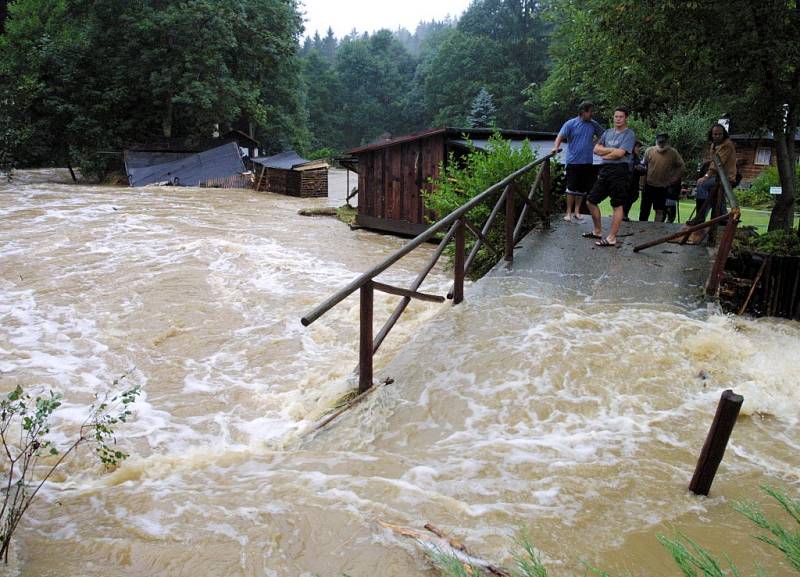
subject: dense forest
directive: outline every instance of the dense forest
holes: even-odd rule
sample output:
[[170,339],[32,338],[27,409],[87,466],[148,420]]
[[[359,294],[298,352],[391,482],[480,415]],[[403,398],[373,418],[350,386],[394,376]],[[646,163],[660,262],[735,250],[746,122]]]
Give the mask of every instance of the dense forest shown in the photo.
[[709,123],[727,112],[738,133],[765,128],[776,134],[778,167],[784,191],[773,214],[776,228],[789,228],[794,204],[796,151],[794,138],[800,110],[800,12],[796,1],[664,2],[624,0],[474,0],[457,20],[421,22],[415,30],[381,30],[371,34],[354,31],[343,37],[303,29],[302,6],[295,0],[14,0],[0,4],[0,164],[26,166],[77,163],[87,172],[102,173],[125,146],[157,137],[206,137],[216,130],[238,129],[256,136],[268,153],[294,148],[309,156],[339,152],[387,134],[398,135],[435,126],[488,125],[519,129],[556,130],[583,98],[596,102],[601,121],[619,103],[633,110],[633,126],[646,142],[658,130],[666,130],[691,160],[701,152]]

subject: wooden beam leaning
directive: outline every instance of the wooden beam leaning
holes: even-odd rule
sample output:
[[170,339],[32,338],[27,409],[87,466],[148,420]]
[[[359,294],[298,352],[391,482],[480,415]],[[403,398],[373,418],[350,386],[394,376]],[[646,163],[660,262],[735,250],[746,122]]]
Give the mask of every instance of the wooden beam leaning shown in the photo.
[[552,175],[550,158],[542,165],[540,171],[543,175],[543,198],[544,224],[547,229],[550,225],[550,218],[552,199],[551,200],[552,186]]
[[[450,241],[455,233],[457,222],[455,222],[440,242],[436,250],[429,260],[425,268],[420,272],[415,280],[410,286],[410,290],[415,291],[419,288],[424,280],[438,261],[447,245]],[[373,353],[377,351],[387,335],[404,311],[410,302],[411,297],[404,297],[396,307],[392,314],[381,329],[375,338],[373,346]]]
[[464,218],[464,226],[484,245],[494,254],[499,257],[500,253],[488,240],[483,233],[474,226],[468,219]]
[[[489,231],[496,217],[508,194],[510,194],[510,185],[507,185],[498,199],[485,223],[481,231],[483,237],[485,238]],[[479,251],[483,244],[482,240],[478,239],[467,258],[464,269],[466,274],[470,269]],[[453,295],[453,287],[452,284],[448,291],[447,298],[451,299]]]
[[692,233],[725,221],[729,218],[730,214],[724,214],[706,222],[686,228],[686,229],[673,234],[640,244],[634,247],[633,251],[638,252],[641,250],[679,238],[690,235]]
[[463,216],[457,222],[457,226],[455,234],[454,282],[453,289],[453,305],[458,304],[463,301],[464,286],[465,268],[464,266],[465,262],[465,220]]
[[359,355],[359,381],[358,392],[363,393],[372,387],[373,373],[373,325],[374,281],[368,281],[361,286],[360,291],[360,332]]
[[699,495],[708,495],[710,488],[719,465],[722,459],[730,436],[738,416],[743,401],[743,397],[734,393],[730,389],[724,391],[721,396],[714,419],[710,428],[689,487],[692,492]]
[[428,294],[389,285],[375,281],[371,281],[374,289],[385,293],[424,301],[440,303],[445,301],[445,298],[441,296]]
[[716,294],[723,276],[726,262],[732,248],[740,216],[740,212],[738,208],[734,208],[729,215],[722,238],[718,247],[716,257],[706,285],[706,295],[712,295]]
[[[526,217],[529,205],[528,205],[527,201],[522,210],[521,214],[514,231],[514,236],[515,244],[518,242],[525,217]],[[532,201],[534,194],[542,179],[543,172],[543,168],[540,168],[535,179],[533,184],[530,189],[526,199]]]
[[[514,196],[510,190],[505,199],[505,251],[504,260],[509,263],[513,262],[514,240],[515,216],[515,207]],[[509,186],[514,186],[510,184]]]

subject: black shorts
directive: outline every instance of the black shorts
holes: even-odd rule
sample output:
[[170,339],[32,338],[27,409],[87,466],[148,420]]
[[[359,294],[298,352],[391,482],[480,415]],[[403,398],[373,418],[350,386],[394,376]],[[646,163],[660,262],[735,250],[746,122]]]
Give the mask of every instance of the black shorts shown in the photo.
[[611,206],[615,208],[619,206],[623,206],[629,198],[630,178],[630,170],[627,163],[602,164],[598,176],[598,177],[588,196],[588,201],[596,205],[600,204],[604,200],[609,197],[611,198]]
[[667,187],[658,187],[645,183],[645,194],[648,195],[652,202],[653,209],[657,211],[663,211],[665,208],[665,204],[667,196]]
[[567,164],[566,169],[566,193],[581,196],[585,196],[591,190],[596,178],[595,166],[591,164]]

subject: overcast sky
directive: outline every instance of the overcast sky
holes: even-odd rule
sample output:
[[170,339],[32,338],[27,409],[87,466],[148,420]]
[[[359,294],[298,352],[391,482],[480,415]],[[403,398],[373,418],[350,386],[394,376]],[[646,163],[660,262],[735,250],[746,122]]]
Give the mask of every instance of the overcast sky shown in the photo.
[[440,20],[447,16],[460,16],[469,4],[471,0],[301,0],[301,11],[304,7],[306,22],[304,35],[311,36],[317,31],[324,36],[329,26],[333,28],[334,34],[337,38],[345,37],[354,27],[360,32],[371,32],[383,28],[394,30],[401,26],[413,33],[419,21]]

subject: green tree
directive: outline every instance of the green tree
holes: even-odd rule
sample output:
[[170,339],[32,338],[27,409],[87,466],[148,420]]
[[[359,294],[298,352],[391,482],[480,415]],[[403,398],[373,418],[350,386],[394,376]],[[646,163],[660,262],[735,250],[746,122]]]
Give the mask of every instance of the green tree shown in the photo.
[[699,2],[667,2],[623,0],[566,0],[553,3],[554,20],[558,23],[551,48],[553,67],[547,82],[536,95],[539,105],[546,109],[565,105],[580,95],[588,95],[601,104],[624,103],[646,118],[683,106],[688,107],[704,102],[728,110],[738,131],[767,128],[775,135],[778,166],[783,192],[777,200],[770,219],[770,229],[791,229],[797,183],[793,173],[797,155],[794,142],[800,116],[800,41],[800,11],[795,0],[776,0],[754,3],[743,0]]
[[470,127],[484,128],[493,126],[496,122],[495,116],[496,112],[496,108],[493,102],[492,96],[484,86],[481,89],[473,100],[469,116],[467,119],[467,125]]

